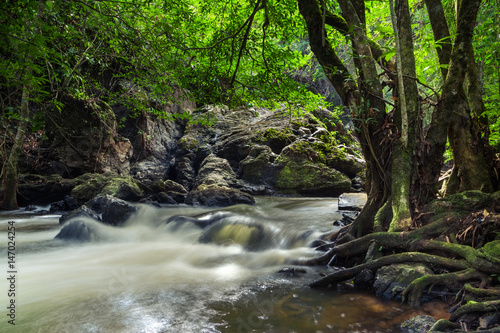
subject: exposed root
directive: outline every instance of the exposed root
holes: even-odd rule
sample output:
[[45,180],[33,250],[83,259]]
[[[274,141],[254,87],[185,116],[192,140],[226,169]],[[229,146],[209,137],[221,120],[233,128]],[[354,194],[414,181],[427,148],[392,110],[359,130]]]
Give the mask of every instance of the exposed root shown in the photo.
[[380,268],[380,267],[392,264],[413,262],[437,264],[450,269],[467,269],[467,265],[465,261],[446,258],[434,255],[416,252],[408,252],[386,256],[375,260],[333,273],[317,281],[310,284],[311,287],[321,287],[326,286],[354,278],[357,275],[363,270],[367,269],[371,270]]

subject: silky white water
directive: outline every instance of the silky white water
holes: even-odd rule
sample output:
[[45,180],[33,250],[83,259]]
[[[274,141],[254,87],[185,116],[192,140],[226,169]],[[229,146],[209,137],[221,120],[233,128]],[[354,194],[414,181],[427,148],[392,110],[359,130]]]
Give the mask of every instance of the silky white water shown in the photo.
[[[320,276],[313,270],[293,276],[277,272],[282,268],[289,267],[291,260],[319,255],[307,245],[321,233],[334,230],[331,223],[340,217],[335,199],[258,198],[256,206],[235,206],[219,210],[230,212],[231,224],[253,225],[257,224],[265,227],[267,245],[258,250],[250,251],[236,241],[219,244],[198,242],[202,230],[190,223],[165,225],[165,220],[174,215],[193,216],[215,209],[175,206],[159,208],[139,204],[139,211],[121,227],[99,226],[100,242],[81,242],[53,240],[61,229],[57,215],[42,216],[6,213],[0,214],[0,226],[2,241],[2,271],[7,272],[7,229],[9,220],[15,224],[15,266],[17,272],[15,291],[15,326],[8,323],[9,317],[4,315],[0,324],[1,332],[269,332],[372,331],[392,329],[393,323],[373,327],[373,319],[382,320],[390,315],[387,309],[393,309],[390,318],[399,316],[407,310],[393,304],[380,302],[373,297],[356,293],[342,300],[345,295],[315,291],[304,286]],[[3,279],[0,301],[7,315],[10,298],[7,294],[9,287],[7,279]],[[362,308],[358,297],[362,297],[367,312],[356,312]],[[372,316],[366,324],[366,318],[355,318],[368,315]],[[374,307],[382,309],[380,313],[373,311]]]

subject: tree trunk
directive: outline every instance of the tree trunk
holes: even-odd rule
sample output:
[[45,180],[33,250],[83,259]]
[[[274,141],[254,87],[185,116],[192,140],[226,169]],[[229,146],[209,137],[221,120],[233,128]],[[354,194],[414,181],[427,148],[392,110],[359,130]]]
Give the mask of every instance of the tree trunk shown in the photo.
[[393,151],[392,178],[392,206],[393,216],[389,230],[394,231],[408,230],[412,222],[411,218],[410,199],[411,186],[414,174],[416,143],[417,130],[421,128],[418,119],[419,110],[418,93],[415,79],[416,75],[412,33],[411,28],[411,19],[407,0],[396,0],[396,8],[392,10],[393,25],[395,34],[397,49],[398,95],[398,106],[395,112],[394,121],[401,134],[397,141]]
[[[430,127],[420,153],[422,157],[419,173],[420,174],[419,195],[423,203],[430,201],[437,190],[437,185],[443,163],[443,156],[446,146],[446,142],[449,136],[459,179],[459,190],[472,189],[491,191],[492,187],[490,176],[490,170],[484,154],[484,147],[479,147],[477,139],[480,135],[479,129],[474,127],[471,121],[468,105],[463,87],[467,66],[470,46],[472,42],[473,33],[478,11],[481,0],[464,0],[460,7],[457,29],[457,35],[450,58],[449,67],[446,79],[443,85],[443,91],[436,110],[433,115]],[[442,55],[439,59],[446,59]]]
[[[356,59],[360,78],[357,85],[335,53],[325,34],[323,22],[331,22],[333,16],[323,9],[321,1],[298,0],[299,10],[307,25],[311,49],[322,66],[327,76],[341,97],[344,104],[350,108],[355,125],[358,129],[357,133],[367,165],[366,189],[368,196],[367,203],[356,220],[352,225],[349,233],[356,238],[372,231],[374,226],[374,217],[390,198],[391,186],[390,172],[391,168],[391,144],[380,144],[388,134],[383,129],[384,124],[391,122],[390,116],[386,115],[382,89],[373,55],[379,50],[373,50],[365,32],[363,19],[364,7],[358,0],[354,5],[350,0],[339,0],[346,23],[341,28],[348,27],[353,30],[349,35],[353,44],[353,50],[359,58]],[[331,15],[323,20],[323,16],[327,14]]]
[[29,88],[25,85],[23,88],[21,106],[20,117],[13,146],[6,162],[3,180],[3,200],[0,205],[1,209],[12,210],[18,209],[17,198],[18,179],[17,172],[18,158],[21,152],[29,117]]
[[443,80],[443,82],[446,78],[448,70],[446,67],[449,63],[452,50],[452,43],[441,0],[425,0],[426,5],[435,41],[442,47],[436,48],[441,69]]

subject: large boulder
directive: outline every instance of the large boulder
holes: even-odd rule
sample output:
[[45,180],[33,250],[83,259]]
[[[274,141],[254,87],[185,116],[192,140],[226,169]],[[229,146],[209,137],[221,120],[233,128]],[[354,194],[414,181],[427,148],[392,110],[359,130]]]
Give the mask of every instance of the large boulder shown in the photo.
[[93,210],[102,214],[102,219],[101,217],[103,223],[115,226],[120,226],[137,211],[137,207],[125,201],[115,197],[108,195],[100,195],[92,199],[88,204],[89,208]]
[[71,194],[78,202],[82,203],[86,202],[100,194],[105,194],[129,201],[137,201],[144,196],[144,192],[133,178],[129,177],[122,177],[115,174],[108,173],[104,174],[92,174],[88,173],[76,178],[78,185],[72,189]]
[[90,220],[77,219],[65,225],[61,230],[55,237],[55,239],[64,240],[69,240],[83,242],[96,241],[100,240],[99,231],[99,222],[97,222]]
[[237,184],[236,175],[230,166],[228,161],[213,154],[209,154],[202,163],[195,181],[195,188],[186,196],[186,204],[220,207],[228,206],[236,204],[254,204],[255,202],[252,196],[237,189],[231,188]]
[[65,214],[62,215],[59,219],[59,224],[63,224],[72,219],[85,217],[86,218],[92,219],[97,221],[101,220],[100,216],[93,210],[89,208],[85,205],[82,205],[82,206],[69,213]]

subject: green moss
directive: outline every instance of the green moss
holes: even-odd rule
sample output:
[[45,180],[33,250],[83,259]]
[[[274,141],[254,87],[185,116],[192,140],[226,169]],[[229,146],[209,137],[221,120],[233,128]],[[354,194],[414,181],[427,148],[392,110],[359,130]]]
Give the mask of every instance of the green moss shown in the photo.
[[71,194],[78,202],[85,202],[100,194],[108,194],[112,196],[120,197],[124,196],[124,192],[126,192],[127,196],[138,197],[142,196],[143,192],[131,177],[120,177],[115,174],[93,174],[87,173],[77,178],[78,185],[73,188]]
[[317,164],[306,161],[301,162],[289,161],[278,174],[277,183],[278,188],[285,193],[305,193],[325,189],[332,190],[340,192],[344,192],[350,190],[351,182],[349,178],[343,174],[335,170],[320,164]]
[[180,147],[181,148],[185,150],[192,150],[198,147],[199,141],[195,138],[191,136],[187,135],[186,135],[179,139],[178,144]]
[[448,212],[454,212],[459,214],[485,208],[491,206],[494,202],[495,194],[486,193],[476,190],[469,191],[466,191],[450,195],[443,199],[436,200],[430,203],[429,207],[432,212],[436,214]]
[[500,264],[500,240],[497,240],[486,243],[480,251],[481,251],[481,255],[485,257],[489,260],[497,263]]
[[265,142],[269,140],[291,141],[295,138],[292,132],[289,128],[276,128],[273,127],[269,128],[265,129],[267,130],[257,132],[259,136],[256,139],[257,142]]

